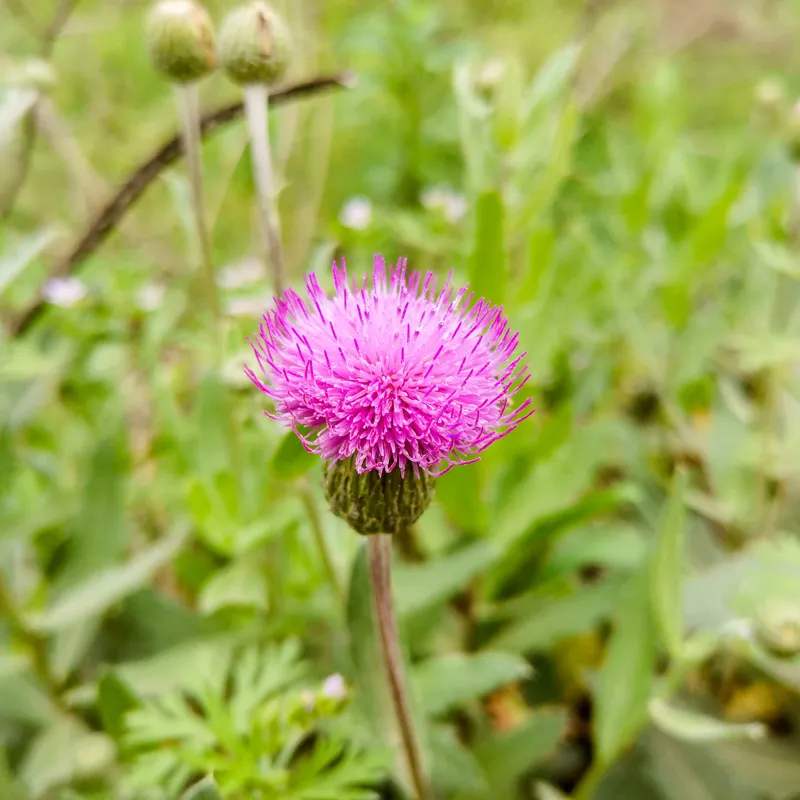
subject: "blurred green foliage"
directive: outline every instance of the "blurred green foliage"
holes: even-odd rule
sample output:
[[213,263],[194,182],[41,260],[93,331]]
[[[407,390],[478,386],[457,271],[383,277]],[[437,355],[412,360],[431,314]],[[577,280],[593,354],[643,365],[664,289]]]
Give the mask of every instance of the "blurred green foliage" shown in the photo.
[[[358,86],[277,107],[272,115],[285,241],[293,284],[315,269],[325,284],[330,260],[343,253],[355,274],[370,268],[373,251],[458,277],[506,308],[527,352],[536,415],[482,458],[439,479],[435,504],[397,549],[395,586],[429,770],[441,799],[790,800],[800,788],[800,290],[798,164],[792,158],[790,114],[798,66],[796,3],[559,3],[399,0],[383,4],[306,1],[283,7],[297,44],[292,79],[352,69]],[[226,310],[224,367],[213,368],[211,328],[189,299],[195,258],[186,181],[180,165],[166,171],[69,283],[49,287],[47,313],[21,336],[0,339],[0,798],[14,800],[124,800],[398,797],[406,790],[375,641],[363,550],[356,536],[324,509],[318,462],[261,414],[263,399],[242,374],[247,342],[269,297],[254,256],[253,190],[245,126],[235,122],[208,139],[204,153],[216,261]],[[0,316],[12,321],[44,284],[52,264],[84,230],[107,197],[176,128],[171,93],[149,66],[143,39],[144,2],[9,0],[0,5]],[[238,94],[217,74],[202,85],[204,105],[215,108]],[[46,26],[74,4],[51,48]],[[325,677],[341,673],[346,694],[331,698]],[[216,20],[232,3],[206,3]]]

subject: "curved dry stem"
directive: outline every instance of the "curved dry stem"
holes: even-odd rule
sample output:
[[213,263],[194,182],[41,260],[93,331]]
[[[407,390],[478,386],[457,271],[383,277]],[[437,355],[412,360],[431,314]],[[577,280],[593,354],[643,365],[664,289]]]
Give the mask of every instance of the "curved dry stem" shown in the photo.
[[[89,256],[93,254],[116,227],[124,216],[162,172],[180,158],[182,151],[180,135],[174,135],[134,170],[116,193],[96,216],[68,254],[54,265],[47,278],[58,277],[73,274]],[[352,75],[346,74],[320,77],[280,89],[270,94],[270,101],[274,104],[292,101],[331,89],[351,87],[354,83]],[[240,101],[203,115],[201,122],[201,137],[206,138],[231,122],[241,118],[244,108]],[[10,328],[11,335],[21,335],[37,321],[47,306],[40,291],[36,299],[15,318],[11,321]]]

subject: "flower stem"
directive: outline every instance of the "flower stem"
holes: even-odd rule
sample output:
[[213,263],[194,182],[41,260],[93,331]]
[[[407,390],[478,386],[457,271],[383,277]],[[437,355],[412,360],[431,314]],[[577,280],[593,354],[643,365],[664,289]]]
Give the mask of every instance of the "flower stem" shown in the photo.
[[211,246],[211,240],[207,218],[202,173],[200,119],[198,89],[194,83],[186,85],[176,85],[176,100],[180,118],[182,139],[190,186],[192,208],[200,252],[202,273],[210,311],[213,321],[218,346],[221,347],[221,314],[219,297],[215,278]]
[[403,661],[399,641],[398,629],[393,606],[391,583],[391,566],[392,536],[388,534],[367,535],[367,548],[372,587],[373,606],[378,626],[382,651],[392,699],[409,773],[417,800],[429,800],[431,793],[423,767],[420,744],[415,731],[404,673]]
[[301,488],[301,498],[306,510],[310,524],[325,571],[334,594],[343,608],[345,603],[345,595],[334,564],[324,533],[318,507],[310,487],[306,485]]
[[253,84],[244,88],[244,105],[250,136],[254,178],[256,189],[259,224],[267,262],[271,271],[275,294],[279,294],[283,291],[284,271],[279,216],[276,201],[276,192],[270,145],[268,121],[268,88],[261,84]]

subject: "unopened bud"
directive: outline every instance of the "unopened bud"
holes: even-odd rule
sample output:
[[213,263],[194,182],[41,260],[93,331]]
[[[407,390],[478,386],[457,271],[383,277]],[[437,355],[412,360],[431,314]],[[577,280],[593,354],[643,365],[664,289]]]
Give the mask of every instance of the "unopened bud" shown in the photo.
[[352,459],[334,462],[324,475],[325,491],[333,513],[343,519],[357,532],[364,535],[384,533],[394,534],[405,530],[415,522],[429,506],[434,493],[434,479],[422,471],[417,476],[409,467],[403,477],[398,468],[380,474],[374,471],[359,474]]
[[194,0],[163,0],[152,9],[147,24],[147,38],[150,55],[154,65],[170,82],[181,84],[193,83],[216,69],[218,62],[212,22],[206,10]]
[[765,603],[757,612],[755,622],[755,637],[759,644],[772,655],[781,658],[789,658],[800,654],[800,604],[787,600],[772,600]]
[[258,0],[237,9],[230,13],[223,24],[220,33],[220,53],[223,66],[230,79],[239,85],[270,84],[280,79],[285,73],[288,65],[290,45],[288,30],[283,21],[269,5]]

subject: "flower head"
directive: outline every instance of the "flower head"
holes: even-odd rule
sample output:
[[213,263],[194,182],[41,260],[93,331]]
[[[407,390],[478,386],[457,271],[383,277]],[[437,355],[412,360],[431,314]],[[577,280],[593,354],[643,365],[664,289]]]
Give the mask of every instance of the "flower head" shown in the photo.
[[441,475],[455,465],[476,462],[480,453],[531,414],[529,399],[514,411],[510,407],[513,396],[527,380],[527,368],[519,365],[524,354],[514,358],[519,336],[511,331],[501,309],[482,299],[471,305],[473,295],[467,288],[453,289],[449,277],[439,292],[434,274],[407,273],[405,259],[388,271],[382,257],[375,256],[371,285],[349,282],[344,264],[333,266],[334,294],[327,296],[312,273],[306,278],[307,301],[290,289],[264,317],[257,339],[251,343],[263,377],[246,367],[247,376],[275,403],[273,418],[294,429],[308,450],[334,462],[352,459],[357,473],[389,473],[395,469]]

